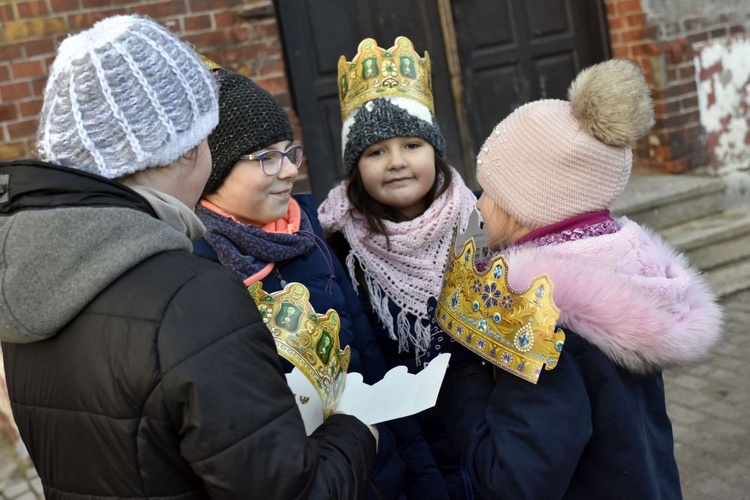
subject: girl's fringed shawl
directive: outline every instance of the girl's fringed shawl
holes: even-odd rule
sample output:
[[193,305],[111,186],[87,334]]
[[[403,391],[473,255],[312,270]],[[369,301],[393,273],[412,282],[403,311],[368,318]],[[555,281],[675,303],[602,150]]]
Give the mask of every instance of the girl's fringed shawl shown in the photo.
[[[452,169],[452,180],[447,190],[420,216],[410,221],[396,223],[385,221],[391,248],[386,247],[386,236],[372,233],[368,230],[364,216],[350,204],[346,194],[346,182],[341,183],[333,189],[319,209],[320,222],[326,232],[341,232],[351,247],[346,264],[355,289],[359,287],[355,275],[355,257],[363,271],[372,307],[387,329],[391,338],[399,341],[399,351],[407,351],[413,347],[417,362],[429,347],[431,338],[427,308],[428,297],[439,295],[443,273],[457,225],[463,231],[476,202],[476,197],[466,186],[458,173]],[[390,299],[400,308],[395,322],[388,307]],[[413,332],[409,320],[410,316],[415,318]]]

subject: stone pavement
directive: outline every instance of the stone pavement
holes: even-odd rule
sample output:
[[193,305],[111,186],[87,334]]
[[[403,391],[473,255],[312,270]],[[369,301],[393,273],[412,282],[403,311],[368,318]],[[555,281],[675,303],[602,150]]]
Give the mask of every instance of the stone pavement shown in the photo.
[[[676,453],[681,475],[685,500],[750,500],[750,377],[747,373],[750,362],[750,290],[727,297],[724,301],[727,317],[725,341],[705,364],[689,369],[667,372],[665,378],[669,413],[673,423],[676,445]],[[41,498],[41,483],[31,464],[17,463],[13,448],[5,442],[0,442],[0,500],[30,500]]]
[[750,352],[750,290],[724,298],[726,338],[707,363],[691,369],[668,372],[665,376],[668,411],[672,421],[676,444],[676,455],[680,470],[685,500],[750,499],[750,379],[748,375]]

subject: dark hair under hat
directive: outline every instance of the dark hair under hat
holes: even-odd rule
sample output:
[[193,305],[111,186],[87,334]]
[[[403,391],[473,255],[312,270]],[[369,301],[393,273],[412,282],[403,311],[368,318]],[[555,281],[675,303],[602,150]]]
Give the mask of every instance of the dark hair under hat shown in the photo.
[[213,73],[219,85],[219,123],[209,136],[208,141],[212,157],[212,172],[202,194],[212,194],[222,185],[226,177],[241,157],[279,142],[294,139],[294,133],[289,119],[283,108],[270,93],[258,86],[250,78],[225,69],[215,69]]

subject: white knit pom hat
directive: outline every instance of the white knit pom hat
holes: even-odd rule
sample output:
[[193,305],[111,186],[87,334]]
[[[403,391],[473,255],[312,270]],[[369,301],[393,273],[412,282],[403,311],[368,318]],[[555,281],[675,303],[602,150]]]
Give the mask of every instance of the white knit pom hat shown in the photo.
[[100,175],[112,179],[149,168],[169,165],[196,146],[207,137],[218,122],[218,93],[216,84],[210,72],[194,51],[154,21],[145,17],[129,15],[110,17],[96,23],[92,28],[67,38],[60,45],[45,88],[44,101],[37,134],[37,153],[42,160]]
[[649,131],[654,124],[652,99],[640,67],[627,60],[611,60],[593,66],[580,73],[569,89],[569,100],[540,100],[523,105],[498,124],[486,140],[477,157],[477,180],[489,197],[504,211],[523,225],[534,230],[577,215],[608,209],[622,192],[628,180],[632,165],[632,145]]

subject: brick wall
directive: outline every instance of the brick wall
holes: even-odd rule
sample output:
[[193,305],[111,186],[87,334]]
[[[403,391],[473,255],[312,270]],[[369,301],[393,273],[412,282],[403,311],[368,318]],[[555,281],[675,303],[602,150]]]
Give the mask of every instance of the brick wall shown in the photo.
[[709,40],[726,39],[735,34],[750,32],[750,2],[743,0],[713,0],[709,3],[702,0],[606,0],[612,50],[613,56],[631,59],[641,65],[652,88],[655,105],[656,124],[649,137],[637,144],[638,168],[673,173],[689,171],[703,172],[712,164],[706,146],[706,134],[701,124],[694,58],[694,47]]
[[[284,70],[283,53],[275,15],[271,0],[157,0],[135,1],[109,0],[38,0],[0,1],[0,160],[28,158],[33,152],[37,122],[47,75],[57,46],[67,35],[90,27],[98,20],[111,15],[130,13],[148,15],[197,48],[201,52],[221,65],[251,77],[261,86],[270,91],[285,107],[291,116],[297,135],[301,140],[301,129],[291,106],[291,99]],[[305,188],[306,181],[303,170],[301,189]]]
[[[88,28],[97,20],[116,13],[137,13],[151,16],[221,65],[247,75],[274,94],[290,113],[298,138],[302,138],[300,125],[292,109],[288,83],[284,72],[283,53],[272,0],[148,0],[144,1],[100,0],[34,0],[0,1],[0,160],[28,157],[33,150],[37,116],[40,109],[46,75],[57,45],[69,33]],[[665,172],[701,171],[712,162],[705,143],[711,141],[701,124],[694,55],[696,48],[708,41],[725,39],[735,34],[750,33],[750,2],[743,0],[605,0],[613,56],[632,59],[642,66],[653,91],[657,122],[651,134],[636,146],[637,168]],[[304,166],[297,191],[309,190]]]

